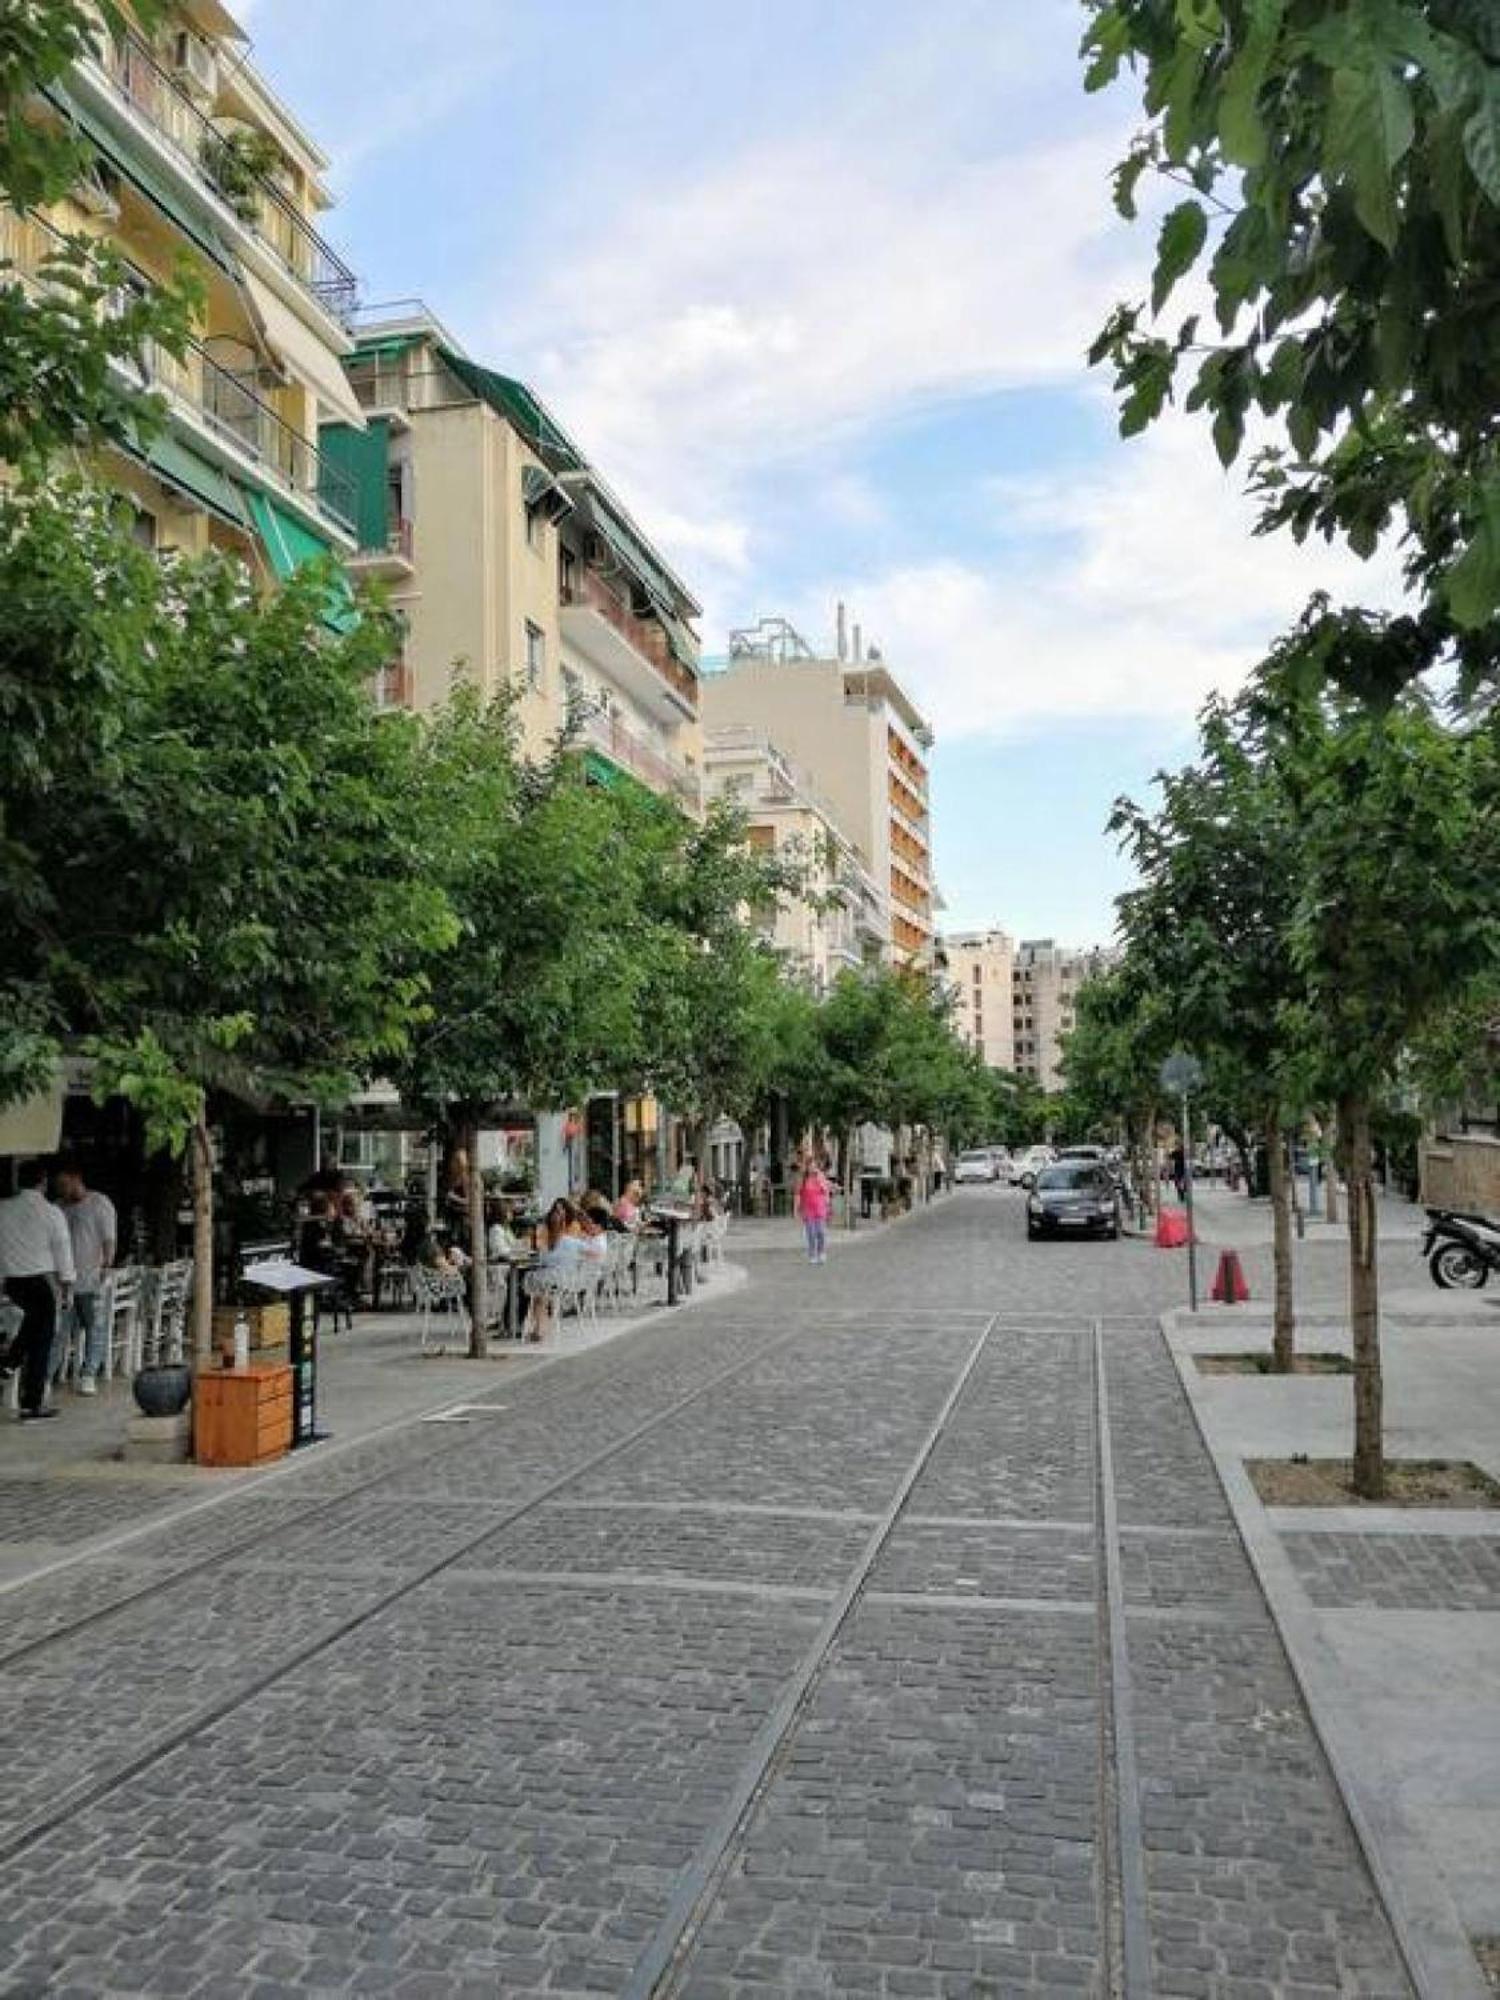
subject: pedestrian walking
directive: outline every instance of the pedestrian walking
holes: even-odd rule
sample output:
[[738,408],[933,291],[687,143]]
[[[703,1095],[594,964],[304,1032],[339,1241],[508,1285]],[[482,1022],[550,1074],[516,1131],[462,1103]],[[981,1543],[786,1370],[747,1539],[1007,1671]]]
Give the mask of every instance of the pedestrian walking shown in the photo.
[[42,1160],[23,1162],[17,1173],[18,1193],[0,1202],[0,1272],[7,1298],[22,1312],[22,1322],[5,1358],[4,1374],[20,1370],[20,1413],[23,1421],[55,1416],[56,1410],[45,1403],[59,1304],[69,1305],[75,1270],[71,1241],[63,1215],[45,1196],[46,1168]]
[[54,1168],[54,1192],[61,1207],[71,1243],[75,1272],[71,1310],[62,1320],[69,1333],[82,1333],[84,1346],[76,1388],[81,1395],[93,1395],[104,1368],[108,1331],[100,1311],[100,1294],[116,1259],[118,1228],[115,1206],[103,1192],[89,1188],[80,1162],[65,1156]]
[[828,1216],[831,1209],[832,1186],[817,1160],[809,1160],[802,1169],[796,1193],[796,1212],[804,1227],[809,1262],[816,1265],[826,1262]]

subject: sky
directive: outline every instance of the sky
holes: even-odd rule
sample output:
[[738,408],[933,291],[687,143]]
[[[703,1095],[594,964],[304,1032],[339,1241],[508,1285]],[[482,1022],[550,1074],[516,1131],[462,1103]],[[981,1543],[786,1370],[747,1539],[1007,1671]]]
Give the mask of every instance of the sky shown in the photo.
[[1078,944],[1107,940],[1127,872],[1104,829],[1112,803],[1191,754],[1194,716],[1211,689],[1232,689],[1314,589],[1370,597],[1354,558],[1251,537],[1252,509],[1196,420],[1175,414],[1141,440],[1119,440],[1107,381],[1083,357],[1113,303],[1146,290],[1154,231],[1114,216],[1107,178],[1136,121],[1129,87],[1092,99],[1081,89],[1078,0],[568,0],[256,0],[243,11],[259,64],[330,155],[337,203],[325,231],[361,275],[366,300],[422,297],[481,360],[530,380],[702,599],[704,652],[722,652],[729,628],[784,613],[821,648],[842,598],[934,724],[933,837],[948,930],[987,926]]

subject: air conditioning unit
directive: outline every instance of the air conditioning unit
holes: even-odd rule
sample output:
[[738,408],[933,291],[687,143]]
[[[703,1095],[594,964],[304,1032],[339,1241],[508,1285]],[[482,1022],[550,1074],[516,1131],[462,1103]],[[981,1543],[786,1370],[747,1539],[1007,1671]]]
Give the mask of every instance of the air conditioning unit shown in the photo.
[[187,30],[180,30],[175,37],[173,51],[173,67],[178,81],[194,95],[204,100],[212,100],[217,93],[219,80],[218,57],[212,46],[201,37]]

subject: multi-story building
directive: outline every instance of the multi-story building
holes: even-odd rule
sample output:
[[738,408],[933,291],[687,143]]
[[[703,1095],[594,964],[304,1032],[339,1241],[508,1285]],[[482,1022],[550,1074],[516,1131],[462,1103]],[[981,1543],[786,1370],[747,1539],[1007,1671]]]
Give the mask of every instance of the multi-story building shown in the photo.
[[829,806],[841,832],[864,857],[889,910],[890,956],[899,962],[932,963],[935,897],[931,866],[927,757],[933,740],[929,726],[876,649],[864,650],[856,630],[852,651],[844,645],[841,608],[840,641],[832,657],[818,656],[784,619],[764,619],[756,628],[731,634],[729,657],[704,683],[704,717],[710,730],[732,727],[761,731],[798,762]]
[[324,453],[354,484],[359,540],[354,569],[384,581],[406,628],[404,656],[388,671],[383,700],[424,710],[444,701],[460,673],[486,694],[516,688],[523,741],[530,753],[542,751],[575,706],[591,768],[604,783],[624,774],[696,811],[702,782],[696,601],[552,415],[525,384],[474,362],[424,305],[407,302],[363,313],[347,373],[365,417],[362,430],[334,422],[323,429]]
[[822,994],[843,969],[856,969],[889,954],[888,902],[858,849],[841,830],[831,806],[819,797],[806,774],[763,733],[749,726],[727,726],[707,733],[704,756],[707,797],[731,797],[746,815],[750,846],[788,862],[802,874],[800,890],[750,917],[765,938],[784,957],[790,971]]
[[1077,993],[1083,984],[1107,970],[1117,955],[1106,948],[1067,949],[1050,940],[1023,941],[1016,949],[1013,985],[1014,1069],[1033,1078],[1049,1091],[1061,1087],[1061,1040],[1074,1026]]
[[243,34],[219,0],[180,0],[145,25],[101,26],[98,49],[43,92],[38,114],[70,129],[82,143],[87,169],[71,195],[44,213],[0,211],[0,251],[26,284],[41,288],[58,281],[48,267],[61,231],[107,238],[128,265],[127,283],[146,289],[184,268],[198,281],[202,300],[195,336],[181,360],[154,345],[141,353],[123,378],[161,393],[167,421],[157,434],[105,457],[107,476],[134,502],[137,535],[152,546],[198,553],[215,546],[240,554],[270,578],[284,577],[313,555],[353,553],[356,539],[351,490],[318,449],[320,418],[364,422],[340,365],[352,342],[345,322],[355,303],[355,277],[318,232],[326,159],[246,58]]
[[949,935],[944,941],[955,1029],[989,1067],[1009,1072],[1017,1067],[1014,1016],[1015,943],[1002,929]]

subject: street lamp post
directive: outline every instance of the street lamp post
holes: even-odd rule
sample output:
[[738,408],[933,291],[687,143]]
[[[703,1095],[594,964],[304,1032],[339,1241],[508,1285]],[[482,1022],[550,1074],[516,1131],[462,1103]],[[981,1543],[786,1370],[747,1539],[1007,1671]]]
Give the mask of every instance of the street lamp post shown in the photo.
[[1202,1064],[1186,1051],[1176,1051],[1163,1062],[1159,1074],[1163,1089],[1176,1096],[1180,1100],[1184,1165],[1184,1199],[1186,1212],[1189,1292],[1190,1310],[1195,1313],[1198,1309],[1198,1294],[1192,1145],[1190,1117],[1190,1095],[1203,1081]]

